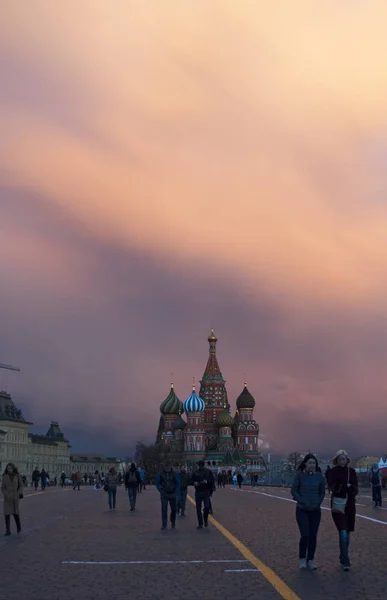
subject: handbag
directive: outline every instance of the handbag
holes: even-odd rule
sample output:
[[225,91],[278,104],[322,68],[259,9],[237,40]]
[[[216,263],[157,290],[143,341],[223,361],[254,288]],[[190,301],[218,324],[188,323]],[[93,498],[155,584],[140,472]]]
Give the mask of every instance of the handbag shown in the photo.
[[[345,498],[333,497],[332,500],[332,504],[331,509],[332,513],[339,514],[345,514],[345,510],[347,502],[348,497],[346,493]],[[350,478],[350,469],[348,466],[348,475],[347,486],[348,486]]]
[[105,484],[103,489],[104,489],[105,492],[107,492],[109,488],[108,484]]

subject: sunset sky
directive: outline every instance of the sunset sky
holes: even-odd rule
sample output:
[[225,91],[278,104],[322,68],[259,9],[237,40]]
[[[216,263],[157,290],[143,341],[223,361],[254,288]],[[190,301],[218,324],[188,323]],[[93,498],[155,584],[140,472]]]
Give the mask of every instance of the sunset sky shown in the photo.
[[387,453],[387,67],[387,1],[287,0],[89,0],[61,2],[16,0],[3,3],[0,24],[0,361],[21,366],[20,374],[2,373],[0,377],[27,418],[47,430],[50,421],[57,418],[77,450],[128,454],[136,440],[154,441],[161,402],[167,394],[172,371],[177,395],[183,400],[189,395],[193,376],[202,377],[208,353],[207,336],[213,324],[218,337],[218,357],[233,410],[246,373],[265,447],[276,453],[310,449],[328,455],[343,446],[354,455]]

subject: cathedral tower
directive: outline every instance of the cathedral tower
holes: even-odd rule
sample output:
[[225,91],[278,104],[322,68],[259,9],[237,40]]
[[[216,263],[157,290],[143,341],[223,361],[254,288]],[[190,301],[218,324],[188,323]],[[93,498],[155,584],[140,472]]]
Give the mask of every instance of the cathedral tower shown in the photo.
[[216,348],[217,338],[213,329],[208,337],[209,347],[209,355],[206,367],[200,384],[200,397],[205,401],[204,421],[206,449],[211,452],[217,449],[218,432],[217,419],[223,411],[225,404],[228,409],[229,407],[227,396],[226,384],[219,366],[216,354]]

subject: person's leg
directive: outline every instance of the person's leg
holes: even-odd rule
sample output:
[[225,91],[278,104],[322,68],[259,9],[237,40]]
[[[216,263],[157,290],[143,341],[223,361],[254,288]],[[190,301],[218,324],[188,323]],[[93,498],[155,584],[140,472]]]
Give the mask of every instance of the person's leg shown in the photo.
[[318,531],[320,525],[321,519],[321,509],[312,511],[308,514],[309,518],[309,541],[307,551],[307,560],[310,568],[314,568],[313,562],[314,560],[317,543],[317,539]]
[[309,542],[309,520],[307,512],[297,507],[296,510],[296,520],[300,531],[299,550],[300,568],[306,568],[306,555]]
[[205,492],[203,495],[203,506],[204,504],[203,512],[204,524],[206,528],[208,525],[208,518],[210,507],[210,497],[209,492]]
[[180,493],[180,505],[181,516],[184,516],[185,514],[186,506],[187,494],[187,490],[185,490]]
[[11,535],[10,526],[10,515],[5,515],[5,524],[6,528],[5,535],[7,536]]
[[17,533],[20,533],[21,531],[21,527],[20,516],[17,514],[13,514],[14,518],[17,528]]
[[195,500],[198,523],[198,526],[201,527],[203,526],[202,504],[202,497],[201,493],[197,491],[195,494]]
[[161,496],[161,503],[162,523],[162,529],[166,529],[167,527],[168,513],[168,499],[163,496]]
[[116,506],[116,500],[117,490],[115,487],[112,491],[113,510],[115,510]]
[[340,530],[339,533],[340,560],[340,564],[345,568],[349,568],[350,564],[349,555],[350,533],[346,530]]
[[112,490],[108,489],[108,501],[109,509],[112,510]]
[[382,488],[383,487],[379,486],[377,488],[377,504],[380,508],[382,505]]
[[170,519],[172,528],[175,528],[176,516],[176,508],[177,500],[176,496],[174,497],[169,499],[169,503],[171,511],[170,515]]
[[133,487],[133,509],[137,508],[136,507],[137,491],[137,487]]

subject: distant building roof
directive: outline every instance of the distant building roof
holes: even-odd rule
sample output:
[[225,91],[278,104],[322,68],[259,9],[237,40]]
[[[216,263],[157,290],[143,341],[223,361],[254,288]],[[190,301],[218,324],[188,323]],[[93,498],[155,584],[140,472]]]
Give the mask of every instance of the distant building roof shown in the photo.
[[26,423],[21,410],[16,407],[14,403],[10,394],[3,390],[0,393],[0,421],[16,421]]

